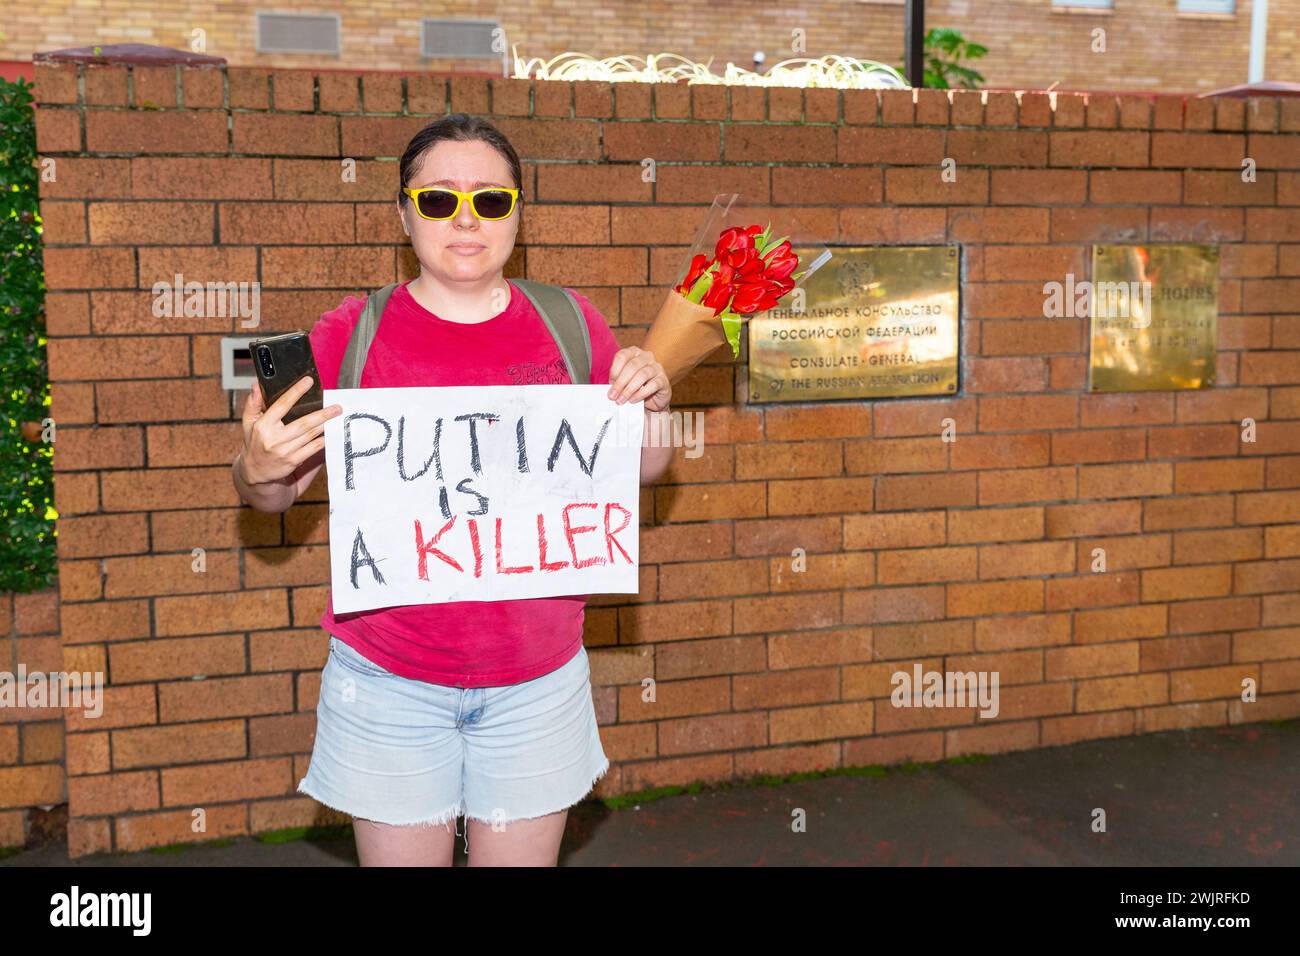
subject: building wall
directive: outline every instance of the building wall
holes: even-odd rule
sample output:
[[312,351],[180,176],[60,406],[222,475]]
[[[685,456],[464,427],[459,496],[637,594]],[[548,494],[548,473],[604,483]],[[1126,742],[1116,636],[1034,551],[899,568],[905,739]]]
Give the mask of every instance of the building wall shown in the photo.
[[[749,70],[755,50],[764,50],[767,66],[791,57],[836,54],[901,64],[903,51],[903,6],[899,3],[845,0],[765,5],[757,15],[753,4],[722,0],[710,4],[606,2],[593,6],[557,0],[528,0],[508,4],[420,3],[408,0],[336,5],[342,16],[342,54],[334,56],[256,53],[255,12],[330,12],[331,5],[304,3],[198,5],[174,0],[138,5],[53,0],[38,7],[17,7],[6,18],[0,60],[30,60],[34,52],[96,44],[143,43],[189,49],[199,28],[207,52],[235,65],[292,68],[502,72],[499,62],[422,60],[419,48],[421,18],[495,19],[505,30],[507,42],[524,60],[552,58],[571,50],[597,57],[674,53],[702,63],[711,60],[719,73],[729,61]],[[1252,0],[1239,0],[1235,15],[1180,15],[1175,0],[1140,0],[1119,3],[1113,11],[1055,9],[1048,0],[942,0],[927,5],[927,27],[953,27],[991,51],[975,64],[992,88],[1129,91],[1150,90],[1201,92],[1246,82]],[[1265,78],[1295,81],[1300,75],[1300,0],[1271,0]],[[1104,53],[1094,50],[1096,29],[1106,32]],[[795,30],[802,31],[804,51],[794,52]]]
[[[229,478],[238,439],[237,402],[221,388],[218,341],[240,331],[235,318],[154,319],[150,286],[177,273],[262,282],[262,331],[305,327],[344,298],[417,273],[391,208],[397,157],[417,128],[451,109],[492,116],[520,151],[531,203],[508,274],[577,287],[603,311],[623,345],[637,344],[713,194],[727,190],[790,206],[831,244],[960,243],[964,262],[960,392],[952,398],[745,405],[745,368],[724,351],[677,386],[673,406],[705,413],[705,454],[677,457],[668,475],[642,493],[642,593],[593,597],[585,627],[602,738],[613,763],[597,794],[786,772],[1052,746],[1101,737],[1294,717],[1300,709],[1300,100],[1022,93],[892,92],[551,83],[478,78],[69,64],[37,67],[38,148],[58,172],[42,189],[60,559],[61,631],[66,668],[108,671],[104,717],[68,716],[69,843],[74,854],[204,839],[339,818],[294,791],[308,764],[326,636],[318,627],[328,588],[324,477],[284,516],[242,508]],[[1217,387],[1191,392],[1088,395],[1086,319],[1044,319],[1042,283],[1085,274],[1092,242],[1213,241],[1222,247]],[[913,668],[999,670],[1002,713],[891,707],[891,674]],[[957,160],[958,183],[942,186],[936,170],[944,156]],[[357,183],[340,187],[340,156],[357,159]],[[1258,162],[1258,183],[1240,183],[1242,156]],[[1107,573],[1088,570],[1096,546],[1109,552]],[[1257,443],[1237,439],[1245,418],[1258,420]],[[942,419],[956,420],[957,443],[939,439]],[[657,182],[642,182],[642,158],[657,160]],[[643,678],[657,680],[657,702],[642,702]],[[1242,702],[1244,679],[1258,682],[1258,701]],[[807,571],[792,572],[793,549],[807,551]],[[206,810],[207,832],[192,831],[195,808]]]

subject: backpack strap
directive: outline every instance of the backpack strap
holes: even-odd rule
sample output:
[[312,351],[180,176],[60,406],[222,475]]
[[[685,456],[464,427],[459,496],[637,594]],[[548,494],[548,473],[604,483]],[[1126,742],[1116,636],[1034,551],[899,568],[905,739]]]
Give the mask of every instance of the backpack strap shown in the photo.
[[[575,384],[589,384],[592,360],[590,335],[584,315],[574,296],[561,287],[529,280],[516,279],[510,280],[524,292],[541,316],[557,345],[566,364],[571,382]],[[367,355],[387,303],[398,283],[392,283],[369,296],[353,330],[340,367],[337,389],[359,388]]]
[[523,279],[511,279],[524,292],[541,316],[556,343],[567,366],[571,384],[590,384],[592,354],[590,334],[585,317],[575,298],[565,289],[559,286]]
[[337,388],[342,389],[359,388],[367,355],[387,303],[398,283],[392,283],[369,295],[352,333],[340,367]]

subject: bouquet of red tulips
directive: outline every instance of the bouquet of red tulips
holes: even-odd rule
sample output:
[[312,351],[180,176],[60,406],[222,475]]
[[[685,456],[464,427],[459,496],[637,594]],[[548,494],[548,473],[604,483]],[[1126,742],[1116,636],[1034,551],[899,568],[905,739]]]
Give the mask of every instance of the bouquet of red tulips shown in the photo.
[[[771,225],[726,225],[727,220],[750,218],[748,213],[736,210],[738,196],[731,194],[717,197],[679,281],[673,286],[641,345],[655,355],[673,384],[724,343],[730,344],[733,357],[738,357],[741,320],[773,307],[831,256],[824,246],[817,248],[812,264],[800,272],[801,259],[787,234],[774,240]],[[710,249],[712,256],[706,255],[701,249]]]

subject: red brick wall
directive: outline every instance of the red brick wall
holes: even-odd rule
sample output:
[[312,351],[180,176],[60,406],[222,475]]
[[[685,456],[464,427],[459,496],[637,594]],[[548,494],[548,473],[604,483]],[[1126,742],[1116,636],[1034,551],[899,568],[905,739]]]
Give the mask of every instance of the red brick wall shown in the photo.
[[[62,709],[34,705],[28,698],[25,707],[0,706],[0,848],[15,847],[50,835],[50,822],[59,815],[45,813],[68,802],[64,762],[64,722]],[[21,674],[56,674],[64,668],[59,631],[58,593],[54,588],[36,594],[0,594],[0,671],[17,678]]]
[[[57,182],[44,184],[50,370],[53,379],[64,658],[69,668],[109,670],[105,716],[67,721],[71,851],[125,849],[310,823],[327,815],[294,790],[308,763],[325,635],[317,627],[328,584],[324,481],[283,517],[241,509],[228,474],[238,435],[232,398],[220,388],[218,341],[238,320],[152,318],[149,287],[176,272],[262,281],[263,330],[303,327],[344,298],[417,272],[391,210],[396,157],[419,126],[450,109],[494,117],[523,156],[530,205],[510,274],[575,286],[591,297],[625,344],[637,344],[709,200],[723,190],[791,204],[832,243],[961,243],[964,257],[961,392],[953,398],[746,406],[743,367],[718,359],[678,386],[674,407],[706,411],[705,449],[642,494],[642,594],[594,599],[586,620],[596,702],[612,767],[597,793],[791,771],[1046,746],[1100,737],[1300,715],[1300,100],[921,93],[578,84],[373,74],[347,76],[247,69],[37,69],[39,152],[57,160]],[[1217,241],[1222,249],[1217,388],[1200,392],[1087,395],[1085,320],[1042,318],[1042,283],[1086,271],[1093,241]],[[997,669],[1002,683],[1001,716],[981,721],[972,710],[892,708],[889,675],[918,661],[927,669]],[[945,156],[958,161],[959,184],[946,194],[935,169]],[[1258,161],[1259,183],[1246,189],[1237,174],[1243,154]],[[358,159],[358,183],[340,185],[339,156]],[[1244,417],[1260,422],[1255,445],[1236,440]],[[1108,550],[1109,572],[1089,572],[1092,547]],[[1241,703],[1244,677],[1259,680],[1259,702]],[[641,182],[642,158],[657,159],[658,183]],[[657,704],[641,702],[643,677],[657,679]],[[807,572],[791,573],[792,548],[808,551]],[[939,440],[944,417],[957,421],[957,443]],[[207,572],[191,571],[193,547],[206,548]],[[206,809],[207,833],[191,832],[193,809]]]

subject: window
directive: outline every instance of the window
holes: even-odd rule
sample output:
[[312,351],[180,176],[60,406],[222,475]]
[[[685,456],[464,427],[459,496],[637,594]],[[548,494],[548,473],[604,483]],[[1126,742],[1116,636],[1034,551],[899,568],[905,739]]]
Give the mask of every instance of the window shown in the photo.
[[302,14],[256,13],[256,52],[321,54],[338,55],[341,50],[341,32],[340,17],[335,14],[318,15]]
[[1208,13],[1235,14],[1235,0],[1177,0],[1177,12],[1182,13]]
[[499,22],[491,20],[456,20],[427,18],[421,20],[421,55],[426,58],[447,59],[502,59],[504,54],[492,50],[493,32],[499,28]]

